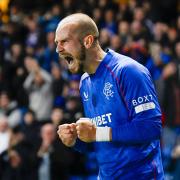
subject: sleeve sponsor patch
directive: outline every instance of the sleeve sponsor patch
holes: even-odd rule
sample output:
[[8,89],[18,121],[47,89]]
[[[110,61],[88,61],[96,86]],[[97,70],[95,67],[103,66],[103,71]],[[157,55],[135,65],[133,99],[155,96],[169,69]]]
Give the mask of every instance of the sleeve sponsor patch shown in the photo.
[[135,107],[135,109],[136,115],[138,113],[152,109],[155,109],[155,105],[154,102],[150,102],[142,104],[141,104]]

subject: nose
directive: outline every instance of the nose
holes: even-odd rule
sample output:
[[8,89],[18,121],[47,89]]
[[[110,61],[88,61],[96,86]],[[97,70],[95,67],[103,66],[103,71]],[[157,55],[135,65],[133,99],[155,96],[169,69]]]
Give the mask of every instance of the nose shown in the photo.
[[58,53],[62,53],[64,49],[62,45],[59,43],[58,42],[56,49],[57,54]]

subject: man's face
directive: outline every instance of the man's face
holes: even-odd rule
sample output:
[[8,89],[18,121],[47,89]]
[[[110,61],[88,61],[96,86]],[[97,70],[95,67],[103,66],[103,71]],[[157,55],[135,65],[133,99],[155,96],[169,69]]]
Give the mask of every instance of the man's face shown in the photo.
[[80,69],[84,62],[86,58],[86,52],[85,48],[83,44],[80,40],[77,33],[73,33],[73,31],[74,25],[66,25],[62,27],[63,28],[59,27],[57,28],[55,38],[55,42],[57,46],[56,49],[59,54],[60,58],[65,59],[68,66],[68,69],[73,73],[77,73]]

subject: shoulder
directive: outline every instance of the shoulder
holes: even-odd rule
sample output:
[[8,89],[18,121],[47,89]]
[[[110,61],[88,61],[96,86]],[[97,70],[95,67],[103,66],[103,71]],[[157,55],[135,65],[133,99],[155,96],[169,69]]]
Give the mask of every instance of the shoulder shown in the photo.
[[82,83],[85,79],[89,77],[89,74],[88,73],[84,73],[81,77],[79,85],[79,90],[81,88],[82,84]]
[[139,63],[135,60],[130,57],[120,54],[119,54],[115,52],[113,52],[113,55],[111,63],[109,65],[109,69],[111,69],[117,76],[130,74],[134,75],[132,74],[149,74],[149,72],[146,67],[145,67]]
[[139,63],[135,60],[130,57],[120,54],[116,53],[114,57],[116,64],[119,69],[126,69],[124,70],[136,69],[143,70],[145,67]]
[[111,62],[109,65],[109,72],[110,70],[112,75],[116,77],[120,82],[124,82],[128,83],[132,81],[133,82],[137,81],[139,82],[145,80],[146,82],[147,78],[149,80],[151,80],[151,76],[147,68],[142,65],[135,60],[130,57],[120,54],[114,52],[113,55],[113,57]]
[[129,67],[133,65],[134,65],[135,60],[134,60],[131,58],[122,54],[120,54],[112,50],[108,50],[108,53],[110,53],[112,57],[111,60],[110,62],[109,60],[108,66],[115,69],[116,71],[116,69],[120,70],[118,69],[123,69],[127,67]]

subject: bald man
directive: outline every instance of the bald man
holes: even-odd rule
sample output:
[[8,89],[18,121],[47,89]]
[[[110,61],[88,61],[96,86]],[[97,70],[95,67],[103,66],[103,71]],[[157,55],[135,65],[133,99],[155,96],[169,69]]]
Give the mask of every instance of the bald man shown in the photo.
[[74,73],[78,72],[79,69],[81,65],[83,66],[83,70],[88,73],[91,74],[95,73],[96,70],[99,64],[102,60],[106,53],[102,50],[98,42],[97,38],[99,37],[99,33],[96,24],[87,15],[81,14],[76,14],[69,16],[61,21],[58,26],[56,32],[55,42],[57,45],[57,49],[56,49],[62,59],[65,59],[68,65],[70,71]]
[[100,46],[98,41],[99,33],[96,25],[92,19],[85,14],[77,13],[65,17],[59,24],[56,31],[55,41],[60,58],[65,60],[69,69],[72,73],[76,73],[82,68],[85,73],[82,75],[79,88],[84,108],[85,118],[80,118],[76,123],[60,125],[58,131],[59,137],[66,146],[71,147],[81,152],[87,151],[88,144],[94,146],[99,167],[99,171],[98,178],[103,180],[124,179],[130,180],[139,179],[143,179],[147,180],[152,179],[163,179],[163,171],[161,159],[160,143],[161,127],[161,113],[155,90],[149,73],[147,69],[129,57],[121,55],[109,49],[105,52]]

